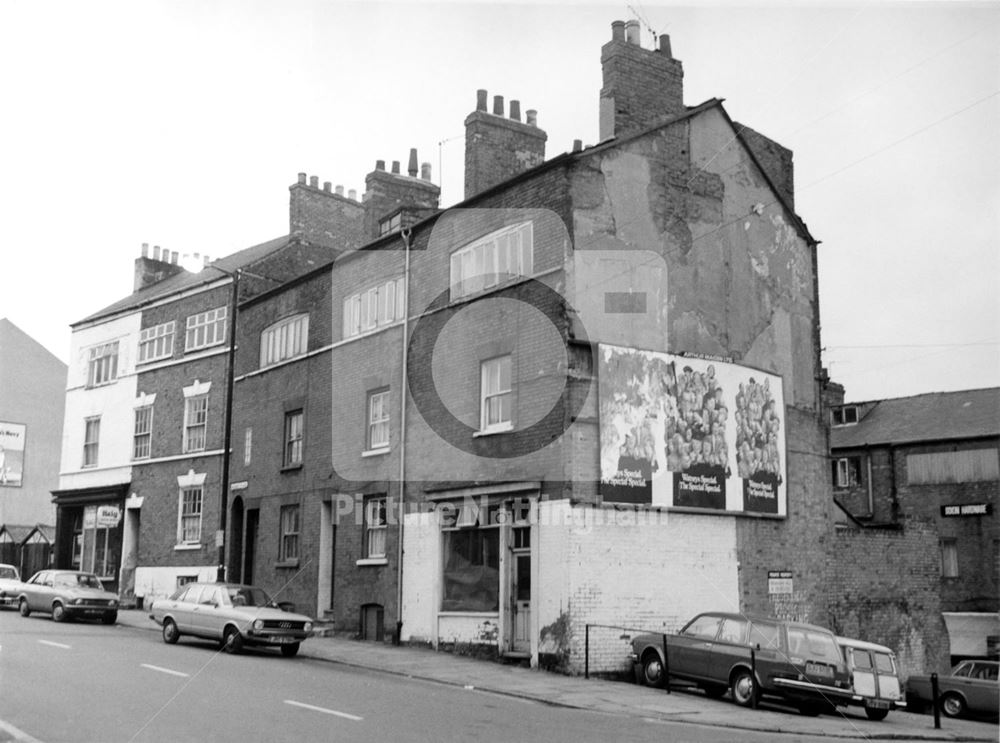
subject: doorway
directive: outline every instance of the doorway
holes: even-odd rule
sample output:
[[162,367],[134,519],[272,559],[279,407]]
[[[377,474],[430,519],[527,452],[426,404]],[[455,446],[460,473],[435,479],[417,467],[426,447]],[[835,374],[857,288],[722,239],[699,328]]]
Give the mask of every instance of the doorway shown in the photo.
[[509,572],[510,580],[510,604],[511,650],[517,653],[530,653],[531,593],[531,573],[530,526],[514,526],[511,531],[511,564]]
[[254,580],[255,554],[258,534],[259,516],[259,509],[248,509],[245,513],[245,540],[243,570],[243,583],[252,584]]

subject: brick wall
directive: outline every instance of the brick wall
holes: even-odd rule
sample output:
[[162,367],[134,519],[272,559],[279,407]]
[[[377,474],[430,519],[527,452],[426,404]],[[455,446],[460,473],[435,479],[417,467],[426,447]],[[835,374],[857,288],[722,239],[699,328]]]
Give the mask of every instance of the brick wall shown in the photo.
[[903,676],[937,670],[942,672],[949,667],[948,637],[941,615],[941,604],[938,591],[939,565],[936,529],[929,519],[906,518],[901,530],[844,528],[837,530],[833,538],[833,550],[825,587],[827,593],[828,613],[824,624],[839,634],[886,645],[897,653]]

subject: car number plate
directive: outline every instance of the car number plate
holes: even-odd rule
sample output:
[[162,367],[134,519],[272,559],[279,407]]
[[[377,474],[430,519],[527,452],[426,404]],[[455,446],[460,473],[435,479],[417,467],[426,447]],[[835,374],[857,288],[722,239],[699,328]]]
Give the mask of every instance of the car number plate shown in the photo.
[[273,640],[279,644],[286,644],[291,643],[296,641],[296,638],[290,637],[277,637]]
[[891,704],[888,700],[876,699],[867,700],[865,705],[867,708],[880,709],[891,709]]
[[806,663],[806,675],[821,676],[827,678],[832,678],[834,674],[833,669],[829,666],[813,663]]

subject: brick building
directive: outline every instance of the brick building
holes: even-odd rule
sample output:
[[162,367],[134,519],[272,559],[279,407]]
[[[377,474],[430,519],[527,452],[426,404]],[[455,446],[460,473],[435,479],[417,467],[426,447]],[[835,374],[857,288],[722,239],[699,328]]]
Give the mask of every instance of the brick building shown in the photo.
[[[1000,546],[1000,516],[996,511],[1000,490],[1000,388],[924,394],[905,398],[845,403],[842,386],[830,384],[832,479],[835,499],[854,522],[868,529],[902,530],[919,521],[931,540],[923,549],[929,554],[933,569],[930,580],[946,630],[951,659],[996,655],[1000,631],[998,578]],[[894,591],[910,597],[923,591],[922,578],[901,567]],[[920,555],[909,554],[910,567],[920,562]],[[948,653],[942,653],[942,663],[928,662],[928,667],[945,665]],[[935,616],[930,616],[927,634],[932,635]]]

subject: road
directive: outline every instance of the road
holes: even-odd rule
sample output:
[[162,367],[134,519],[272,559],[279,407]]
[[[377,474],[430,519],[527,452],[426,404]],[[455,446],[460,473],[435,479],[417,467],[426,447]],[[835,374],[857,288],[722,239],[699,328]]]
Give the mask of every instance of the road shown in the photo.
[[[250,650],[239,656],[222,655],[214,644],[185,638],[176,646],[165,645],[155,633],[122,626],[82,623],[56,624],[43,614],[24,618],[11,611],[0,611],[0,721],[42,742],[274,741],[398,740],[403,741],[603,741],[621,739],[636,741],[731,741],[736,734],[742,742],[763,743],[774,740],[774,733],[754,733],[556,707],[531,701],[354,668],[307,657],[288,659],[271,650]],[[836,743],[836,738],[781,736],[783,742],[819,740]],[[10,727],[0,726],[0,741],[11,740]]]

